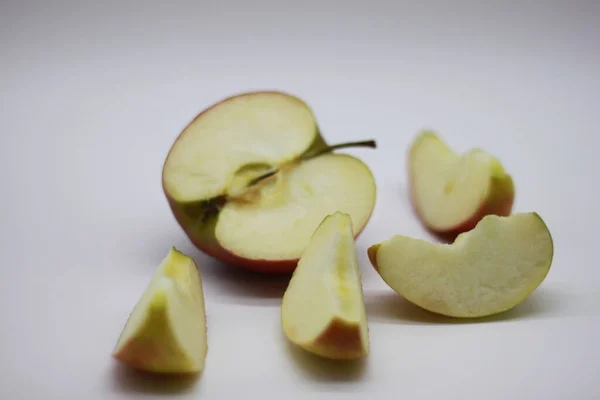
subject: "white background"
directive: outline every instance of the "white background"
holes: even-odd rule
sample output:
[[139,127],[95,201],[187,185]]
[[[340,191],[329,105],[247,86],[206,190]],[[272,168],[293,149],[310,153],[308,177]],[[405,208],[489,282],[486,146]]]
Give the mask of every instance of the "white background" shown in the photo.
[[[599,267],[597,254],[600,86],[600,3],[592,1],[474,2],[365,1],[361,2],[204,1],[46,2],[3,0],[0,4],[0,247],[0,399],[119,399],[161,397],[220,399],[330,398],[341,394],[347,399],[373,397],[388,399],[600,399]],[[351,151],[371,166],[378,183],[378,198],[373,217],[357,243],[369,317],[372,351],[366,363],[335,366],[293,350],[283,337],[279,321],[280,300],[287,281],[248,274],[214,261],[193,248],[169,212],[160,184],[161,166],[175,136],[201,109],[231,94],[255,89],[279,89],[298,95],[312,106],[328,142],[376,138],[380,148]],[[550,274],[540,288],[521,305],[497,319],[477,323],[458,323],[422,312],[395,295],[374,272],[366,258],[366,247],[398,233],[434,240],[413,216],[406,193],[405,151],[418,129],[434,128],[458,151],[481,146],[498,156],[517,184],[515,211],[537,211],[546,220],[555,240],[555,258]],[[110,356],[123,325],[158,264],[173,244],[196,258],[205,283],[210,348],[203,376],[185,383],[155,382],[118,364]]]

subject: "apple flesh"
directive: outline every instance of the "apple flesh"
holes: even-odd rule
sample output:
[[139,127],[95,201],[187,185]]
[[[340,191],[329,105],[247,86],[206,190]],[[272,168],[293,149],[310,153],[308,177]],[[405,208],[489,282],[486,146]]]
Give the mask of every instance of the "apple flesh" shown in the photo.
[[553,243],[551,235],[543,220],[535,213],[519,213],[507,217],[485,216],[473,230],[458,236],[453,244],[435,244],[413,238],[397,235],[368,249],[369,259],[385,282],[396,292],[411,302],[427,310],[448,316],[468,318],[483,317],[507,311],[523,301],[541,284],[549,272],[553,257]]
[[310,352],[326,358],[346,360],[364,357],[369,353],[368,327],[363,295],[360,271],[358,266],[351,220],[347,214],[337,212],[326,217],[315,231],[293,274],[283,297],[281,315],[284,334],[294,344]]
[[168,254],[155,273],[131,314],[120,336],[113,355],[117,359],[137,369],[155,373],[176,374],[198,373],[204,369],[205,359],[207,352],[207,335],[204,297],[201,277],[193,259],[172,247]]
[[480,220],[487,215],[507,216],[511,214],[515,193],[514,183],[511,176],[507,174],[498,159],[481,149],[472,149],[461,155],[454,152],[433,132],[424,131],[416,138],[410,148],[408,160],[410,194],[413,207],[422,223],[431,231],[439,235],[454,238],[459,234],[473,229]]
[[250,92],[227,98],[199,114],[183,131],[172,146],[163,167],[163,188],[174,216],[192,242],[202,251],[226,263],[262,272],[287,273],[293,271],[314,230],[325,216],[339,210],[349,215],[357,237],[367,223],[374,207],[376,190],[374,178],[369,168],[359,159],[349,155],[331,153],[337,148],[353,146],[375,147],[374,141],[328,146],[321,136],[313,112],[303,101],[291,95],[279,92]]

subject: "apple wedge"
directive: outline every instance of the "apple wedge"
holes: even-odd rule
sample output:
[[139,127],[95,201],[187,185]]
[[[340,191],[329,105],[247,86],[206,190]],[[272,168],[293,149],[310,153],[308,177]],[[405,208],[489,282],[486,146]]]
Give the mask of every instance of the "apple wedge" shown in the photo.
[[346,214],[337,212],[325,217],[312,236],[292,276],[282,300],[281,318],[284,335],[294,344],[310,352],[326,358],[346,360],[364,357],[369,353],[369,345],[368,330],[360,272],[357,261],[351,218]]
[[349,215],[357,236],[369,221],[375,203],[376,191],[375,180],[369,168],[359,159],[349,155],[332,153],[336,149],[357,146],[375,147],[375,141],[358,142],[328,146],[320,135],[316,120],[310,108],[299,98],[280,92],[251,92],[230,97],[201,112],[182,132],[173,145],[164,163],[162,178],[164,192],[174,216],[192,242],[202,251],[224,262],[257,271],[279,273],[288,273],[293,271],[314,230],[325,216],[339,210]]
[[424,131],[416,137],[410,148],[408,160],[410,198],[416,213],[423,224],[434,233],[452,238],[459,234],[470,230],[486,215],[507,216],[511,214],[515,193],[512,177],[506,173],[498,159],[481,149],[472,149],[461,155],[454,152],[433,132]]
[[553,243],[551,235],[543,220],[535,213],[519,213],[507,217],[485,216],[473,230],[459,235],[453,244],[435,244],[413,238],[397,235],[368,249],[369,259],[385,282],[395,291],[409,301],[427,310],[448,316],[468,318],[483,317],[507,311],[522,302],[543,282],[551,267],[553,256]]
[[207,334],[203,288],[200,274],[193,259],[172,247],[168,254],[155,273],[131,314],[120,336],[113,355],[117,359],[137,369],[156,373],[175,374],[197,373],[203,371],[207,352]]

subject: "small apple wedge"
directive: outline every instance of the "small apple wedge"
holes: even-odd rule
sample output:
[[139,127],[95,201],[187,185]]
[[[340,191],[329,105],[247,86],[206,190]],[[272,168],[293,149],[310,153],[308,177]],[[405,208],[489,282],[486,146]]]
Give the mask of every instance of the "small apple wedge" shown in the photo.
[[511,214],[515,193],[515,187],[511,176],[506,173],[498,159],[481,149],[472,149],[461,155],[454,152],[434,132],[425,131],[417,136],[410,147],[408,161],[410,198],[416,213],[423,224],[431,231],[442,236],[453,238],[459,234],[470,230],[486,215],[507,216]]
[[207,336],[204,297],[201,276],[193,259],[172,247],[168,254],[159,267],[132,312],[120,336],[113,355],[117,359],[137,369],[155,373],[176,374],[198,373],[204,369],[205,359],[207,352]]
[[226,263],[256,271],[268,273],[289,273],[293,271],[314,230],[324,217],[338,210],[346,213],[351,217],[355,234],[359,234],[368,222],[375,204],[376,186],[370,168],[354,156],[332,152],[345,147],[376,147],[375,141],[354,142],[328,146],[320,133],[314,114],[305,102],[294,96],[281,92],[250,92],[229,97],[206,109],[190,122],[174,142],[163,165],[162,182],[164,192],[175,218],[194,245],[207,254]]
[[369,259],[384,281],[396,292],[411,302],[429,311],[453,317],[470,318],[483,317],[507,311],[522,302],[543,282],[551,267],[553,256],[553,241],[547,226],[537,213],[518,213],[507,217],[485,216],[473,230],[458,236],[453,244],[434,244],[418,239],[397,235],[368,249]]
[[283,298],[281,315],[284,334],[293,343],[310,352],[326,358],[344,360],[360,358],[368,355],[370,346],[360,271],[357,262],[351,219],[346,213],[337,212],[325,217],[312,236],[292,276]]

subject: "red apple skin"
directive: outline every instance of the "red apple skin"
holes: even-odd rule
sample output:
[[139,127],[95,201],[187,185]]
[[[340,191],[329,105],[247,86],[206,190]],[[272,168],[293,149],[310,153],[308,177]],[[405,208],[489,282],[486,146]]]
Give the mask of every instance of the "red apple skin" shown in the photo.
[[[472,230],[482,218],[488,215],[509,216],[512,211],[515,195],[515,190],[514,183],[511,176],[507,174],[500,176],[490,176],[490,191],[488,197],[483,201],[478,209],[465,221],[458,225],[441,230],[437,227],[430,225],[420,210],[416,200],[412,182],[412,171],[408,175],[409,191],[409,196],[413,210],[419,219],[428,230],[435,235],[448,241],[453,241],[456,237],[462,233]],[[412,157],[408,156],[408,170],[411,171],[410,158]]]
[[429,231],[436,235],[449,241],[453,240],[462,233],[472,230],[482,218],[487,215],[510,216],[513,207],[515,194],[513,181],[509,178],[505,179],[492,179],[491,185],[492,189],[490,194],[477,211],[472,214],[472,216],[459,225],[446,229],[442,230],[428,224],[420,211],[414,196],[414,191],[410,189],[410,196],[413,209],[419,219]]
[[[164,173],[162,179],[163,192],[167,199],[170,208],[175,218],[194,246],[206,254],[225,263],[256,272],[271,274],[289,274],[294,271],[299,259],[283,260],[276,260],[246,259],[228,251],[219,244],[214,234],[216,223],[218,216],[213,218],[211,222],[199,226],[196,220],[185,211],[185,205],[180,204],[173,199],[166,190]],[[259,94],[279,95],[294,99],[305,104],[301,99],[282,91],[255,91],[238,94],[228,97],[206,108],[190,121],[186,128],[208,111],[234,98]],[[328,146],[321,133],[315,121],[316,137],[306,153],[322,149]],[[371,217],[373,211],[372,209],[364,225],[356,229],[355,240],[359,236]],[[185,127],[171,147],[163,165],[163,169],[172,151],[174,145],[185,131]]]
[[[181,205],[170,198],[165,192],[172,211],[177,221],[193,244],[200,250],[206,254],[222,262],[251,271],[268,274],[291,274],[296,268],[299,259],[281,260],[247,259],[239,256],[222,247],[218,242],[214,234],[214,232],[218,216],[214,217],[211,221],[204,225],[202,230],[194,231],[191,227],[195,226],[190,220],[190,216],[187,215]],[[365,224],[357,229],[354,238],[357,239],[364,229],[369,221],[373,212],[373,209],[365,221]]]

